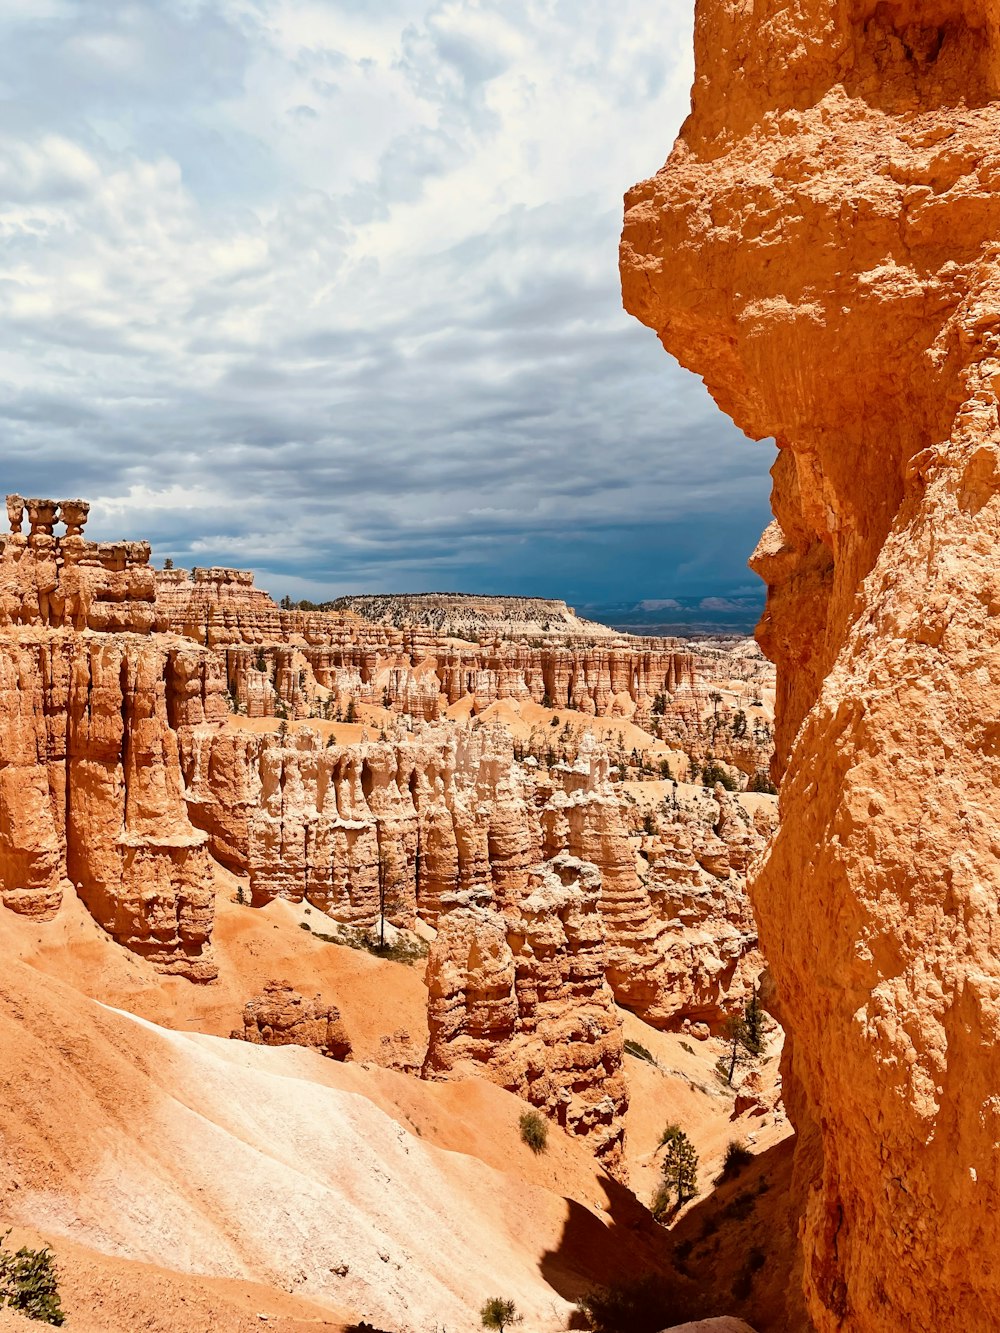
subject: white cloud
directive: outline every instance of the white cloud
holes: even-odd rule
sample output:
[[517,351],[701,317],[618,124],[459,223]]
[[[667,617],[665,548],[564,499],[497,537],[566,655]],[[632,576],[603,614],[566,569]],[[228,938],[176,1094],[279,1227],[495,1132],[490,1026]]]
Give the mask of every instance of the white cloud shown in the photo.
[[[577,548],[584,581],[642,570],[628,534],[668,522],[754,526],[762,512],[768,451],[743,443],[703,394],[620,309],[615,260],[622,190],[660,165],[687,106],[691,14],[650,0],[440,0],[271,0],[32,7],[31,18],[0,1],[0,79],[17,108],[0,137],[0,379],[10,488],[38,492],[49,479],[95,499],[94,530],[153,535],[174,558],[238,558],[261,569],[297,570],[301,587],[418,578],[445,567],[472,582],[533,579]],[[704,579],[741,561],[715,542],[686,555],[683,537],[676,554]],[[645,590],[671,583],[666,569]]]

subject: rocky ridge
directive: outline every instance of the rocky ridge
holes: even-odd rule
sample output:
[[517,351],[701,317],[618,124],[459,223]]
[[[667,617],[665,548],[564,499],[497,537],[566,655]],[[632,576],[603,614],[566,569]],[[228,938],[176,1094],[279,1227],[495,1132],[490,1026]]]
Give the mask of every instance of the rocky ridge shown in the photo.
[[505,698],[573,708],[588,715],[630,716],[649,713],[657,695],[673,695],[694,685],[694,658],[675,640],[635,639],[608,631],[598,636],[551,633],[545,642],[492,635],[480,644],[453,639],[417,622],[400,627],[367,621],[347,610],[284,610],[254,586],[251,572],[212,569],[158,571],[157,603],[165,612],[169,629],[207,647],[226,650],[226,675],[233,702],[248,716],[328,717],[334,706],[372,704],[433,721],[461,699],[473,698],[477,711]]
[[401,629],[421,625],[443,637],[453,637],[476,642],[492,642],[499,638],[511,640],[530,639],[551,635],[581,639],[603,639],[616,637],[615,631],[605,625],[580,617],[563,601],[552,599],[441,593],[437,594],[389,594],[344,596],[324,605],[324,609],[353,612],[367,620]]
[[991,555],[1000,536],[1000,289],[1000,138],[997,131],[997,12],[984,0],[842,4],[699,0],[693,110],[664,169],[629,193],[622,246],[624,300],[752,438],[776,438],[772,523],[751,562],[769,586],[759,641],[778,666],[775,773],[783,772],[780,830],[751,891],[772,975],[771,1003],[789,1032],[784,1087],[795,1126],[805,1301],[816,1329],[878,1332],[907,1327],[991,1329],[999,1284],[993,1265],[968,1261],[996,1248],[999,1175],[992,1053],[998,1033],[998,766],[992,693],[1000,672],[999,600]]

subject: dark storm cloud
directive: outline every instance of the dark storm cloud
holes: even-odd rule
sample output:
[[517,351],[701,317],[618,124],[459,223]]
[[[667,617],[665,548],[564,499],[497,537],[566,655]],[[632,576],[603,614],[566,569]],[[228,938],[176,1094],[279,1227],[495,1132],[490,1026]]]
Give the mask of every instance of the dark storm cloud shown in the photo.
[[0,134],[0,222],[6,261],[0,277],[0,414],[9,489],[81,493],[93,499],[95,536],[147,536],[175,562],[248,564],[279,594],[438,586],[560,594],[579,601],[689,593],[722,594],[747,581],[743,564],[766,517],[768,447],[748,444],[620,306],[616,266],[621,190],[659,165],[685,109],[690,16],[665,17],[661,0],[623,0],[612,15],[600,0],[548,3],[394,0],[376,7],[351,0],[144,0],[131,4],[41,0],[28,18],[12,0],[0,0],[0,82],[7,111]]

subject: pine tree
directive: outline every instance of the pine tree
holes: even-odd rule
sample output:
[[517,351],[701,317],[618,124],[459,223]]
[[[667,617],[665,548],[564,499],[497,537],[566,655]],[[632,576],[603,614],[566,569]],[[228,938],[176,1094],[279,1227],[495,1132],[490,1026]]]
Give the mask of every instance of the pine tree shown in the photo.
[[661,1170],[666,1188],[675,1193],[678,1208],[698,1193],[697,1180],[698,1159],[696,1151],[685,1132],[676,1125],[668,1125],[661,1137],[661,1144],[665,1149]]

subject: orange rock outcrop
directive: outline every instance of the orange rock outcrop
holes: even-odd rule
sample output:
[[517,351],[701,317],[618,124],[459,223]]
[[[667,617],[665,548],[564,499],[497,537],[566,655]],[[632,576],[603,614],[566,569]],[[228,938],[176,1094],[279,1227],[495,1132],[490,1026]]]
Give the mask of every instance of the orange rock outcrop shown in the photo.
[[324,1003],[319,996],[308,1001],[287,982],[274,980],[266,983],[261,994],[248,1001],[242,1015],[243,1027],[232,1032],[232,1039],[248,1041],[253,1044],[274,1046],[297,1045],[314,1049],[327,1058],[338,1060],[348,1060],[352,1051],[352,1044],[339,1010],[335,1006]]
[[[43,919],[55,913],[65,892],[76,891],[101,925],[122,944],[172,970],[203,980],[214,974],[208,949],[214,905],[206,837],[187,820],[168,686],[170,676],[184,677],[192,645],[152,633],[159,621],[146,543],[91,543],[81,535],[87,507],[80,501],[61,502],[68,535],[55,535],[61,503],[7,498],[12,529],[0,548],[0,899],[7,908]],[[197,700],[178,698],[173,711],[178,716],[224,715],[224,705],[199,692]],[[27,536],[21,531],[26,507],[30,524]]]
[[992,1329],[999,1288],[994,1264],[1000,1167],[993,1053],[1000,1033],[1000,796],[995,695],[1000,673],[1000,601],[994,555],[1000,532],[1000,166],[998,10],[985,0],[778,4],[699,0],[693,111],[664,169],[629,193],[621,253],[624,299],[751,437],[777,439],[772,523],[752,560],[769,587],[759,641],[778,666],[777,769],[784,770],[780,830],[752,893],[772,976],[772,1004],[788,1031],[784,1096],[798,1131],[804,1289],[818,1330]]
[[430,1041],[424,1065],[425,1077],[483,1076],[522,1096],[586,1143],[610,1173],[621,1175],[628,1092],[622,1068],[624,1052],[622,1026],[606,976],[605,931],[599,909],[600,875],[595,867],[563,855],[533,870],[526,892],[515,905],[497,911],[489,892],[452,894],[445,902],[427,964]]
[[206,646],[226,651],[227,682],[235,704],[250,717],[274,716],[280,707],[292,717],[328,716],[334,704],[370,703],[428,720],[439,718],[451,704],[472,695],[477,712],[502,699],[547,700],[557,707],[572,707],[590,715],[647,715],[657,695],[681,692],[694,685],[693,655],[673,640],[638,640],[611,634],[601,637],[554,636],[550,642],[496,639],[486,643],[468,643],[417,625],[404,629],[367,621],[349,611],[284,610],[254,586],[251,572],[213,569],[159,571],[157,601],[171,630]]

